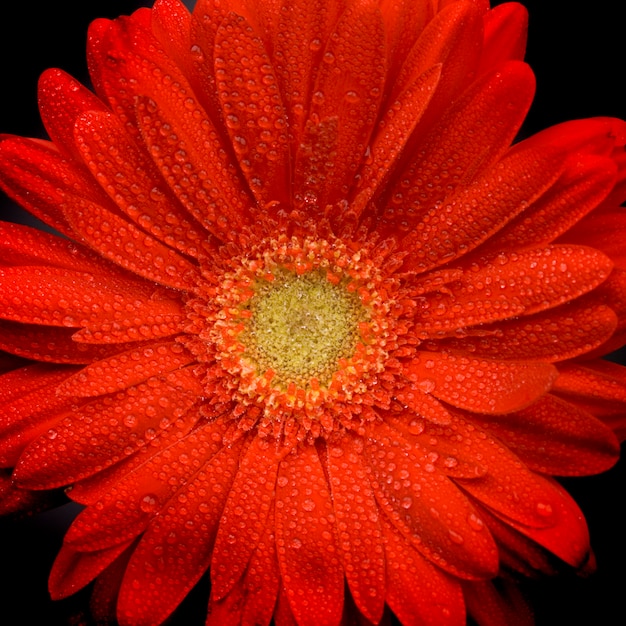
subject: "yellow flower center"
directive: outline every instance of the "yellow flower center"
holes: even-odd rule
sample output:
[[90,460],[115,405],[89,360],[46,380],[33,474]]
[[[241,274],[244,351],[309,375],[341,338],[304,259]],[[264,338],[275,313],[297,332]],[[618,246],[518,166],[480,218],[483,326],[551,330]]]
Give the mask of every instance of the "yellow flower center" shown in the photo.
[[338,359],[352,357],[358,337],[357,323],[365,318],[366,313],[357,296],[346,289],[344,284],[332,284],[322,273],[314,271],[300,276],[290,272],[282,272],[273,281],[260,285],[250,303],[251,316],[247,331],[242,334],[241,341],[247,348],[246,352],[258,364],[257,371],[273,370],[275,374],[274,384],[285,387],[292,381],[299,387],[306,387],[311,379],[317,379],[322,385],[327,386],[338,367]]
[[[280,236],[262,240],[244,256],[233,255],[224,258],[223,273],[210,277],[201,296],[188,302],[190,326],[188,348],[208,366],[204,383],[207,395],[220,398],[213,410],[229,410],[239,429],[258,428],[260,434],[291,441],[328,436],[338,428],[359,428],[361,424],[375,418],[372,406],[390,407],[398,362],[389,355],[400,349],[399,338],[407,333],[407,323],[397,317],[404,309],[396,299],[399,283],[380,262],[385,256],[372,256],[373,245],[357,245],[334,238],[330,240]],[[402,349],[411,351],[408,343]]]

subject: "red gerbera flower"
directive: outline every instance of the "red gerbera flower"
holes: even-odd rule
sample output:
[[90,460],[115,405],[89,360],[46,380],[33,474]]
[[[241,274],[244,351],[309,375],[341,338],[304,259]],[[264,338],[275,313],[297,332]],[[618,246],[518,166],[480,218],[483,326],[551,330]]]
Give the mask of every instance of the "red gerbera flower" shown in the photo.
[[62,487],[83,509],[69,530],[50,577],[54,598],[66,597],[95,579],[93,608],[96,618],[133,626],[162,624],[207,570],[211,573],[208,625],[323,625],[388,623],[462,625],[468,612],[481,624],[527,623],[530,618],[510,581],[518,576],[589,566],[589,541],[582,513],[552,476],[591,474],[608,469],[617,459],[626,393],[625,369],[599,358],[626,342],[626,263],[621,203],[626,197],[626,123],[602,117],[560,125],[512,145],[535,91],[532,73],[523,62],[526,11],[514,2],[490,9],[487,0],[199,1],[191,16],[178,0],[158,0],[153,9],[91,25],[88,55],[96,96],[59,70],[48,70],[40,81],[41,115],[52,142],[5,136],[0,145],[0,168],[4,190],[65,237],[1,223],[0,348],[23,361],[9,362],[0,382],[5,402],[0,418],[0,453],[3,511],[35,506]]

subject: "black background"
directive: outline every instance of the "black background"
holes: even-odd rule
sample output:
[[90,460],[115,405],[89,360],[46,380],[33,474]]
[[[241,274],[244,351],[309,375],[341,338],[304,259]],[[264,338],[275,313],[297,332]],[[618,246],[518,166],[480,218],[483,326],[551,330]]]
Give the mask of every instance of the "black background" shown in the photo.
[[[626,65],[623,25],[618,3],[574,3],[569,0],[525,0],[531,16],[527,59],[537,75],[537,96],[522,132],[528,134],[564,120],[597,115],[626,118],[626,98],[622,95]],[[83,2],[57,1],[4,2],[0,15],[0,132],[43,137],[36,106],[37,76],[47,67],[61,67],[83,81],[87,81],[84,55],[86,27],[94,17],[113,17],[131,12],[135,7],[151,4],[126,0],[91,0]],[[600,476],[563,481],[586,514],[598,563],[598,572],[585,580],[571,576],[529,585],[527,590],[534,603],[538,626],[550,626],[554,624],[611,626],[626,623],[626,610],[623,599],[626,588],[626,511],[626,461],[622,461],[612,470]],[[85,594],[57,603],[50,603],[46,590],[47,575],[72,510],[60,512],[48,513],[29,520],[0,522],[0,622],[6,626],[24,625],[63,626],[82,623],[86,599]],[[198,602],[189,602],[173,623],[180,624],[202,623],[203,606],[198,592]],[[12,204],[0,196],[0,213],[3,219],[19,219]]]

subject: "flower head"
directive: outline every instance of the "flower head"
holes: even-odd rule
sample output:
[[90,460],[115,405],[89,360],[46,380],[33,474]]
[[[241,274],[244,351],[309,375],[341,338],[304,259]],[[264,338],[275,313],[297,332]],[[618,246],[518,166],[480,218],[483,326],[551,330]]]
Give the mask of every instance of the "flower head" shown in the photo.
[[88,55],[95,95],[60,70],[48,70],[40,80],[40,109],[51,142],[6,136],[0,141],[0,182],[8,193],[64,237],[1,223],[0,348],[11,356],[0,379],[6,404],[0,415],[1,504],[5,512],[32,506],[61,487],[84,508],[70,527],[51,574],[50,592],[59,599],[94,581],[94,613],[127,626],[161,624],[208,570],[211,584],[207,624],[288,625],[388,624],[394,615],[403,624],[463,625],[468,612],[479,623],[504,624],[527,619],[512,582],[517,576],[590,566],[589,538],[581,511],[552,476],[593,474],[611,467],[618,455],[626,391],[625,370],[600,358],[626,341],[626,259],[622,250],[626,123],[601,117],[562,124],[514,144],[534,93],[533,74],[522,61],[527,15],[515,2],[490,9],[486,0],[200,1],[191,15],[178,0],[157,0],[153,8],[90,26]]

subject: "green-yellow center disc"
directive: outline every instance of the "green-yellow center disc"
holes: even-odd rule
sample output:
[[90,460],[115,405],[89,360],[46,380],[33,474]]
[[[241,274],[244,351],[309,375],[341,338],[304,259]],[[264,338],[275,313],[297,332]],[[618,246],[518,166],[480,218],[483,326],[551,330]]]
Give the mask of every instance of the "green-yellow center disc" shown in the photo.
[[291,273],[276,276],[275,280],[260,287],[250,302],[251,317],[245,342],[251,348],[258,366],[265,370],[270,369],[275,372],[278,383],[287,384],[294,381],[298,386],[305,386],[313,377],[323,384],[327,384],[336,370],[338,359],[350,357],[354,352],[358,334],[358,323],[365,318],[365,311],[357,296],[347,291],[344,285],[330,283],[322,273],[311,272],[301,276]]

